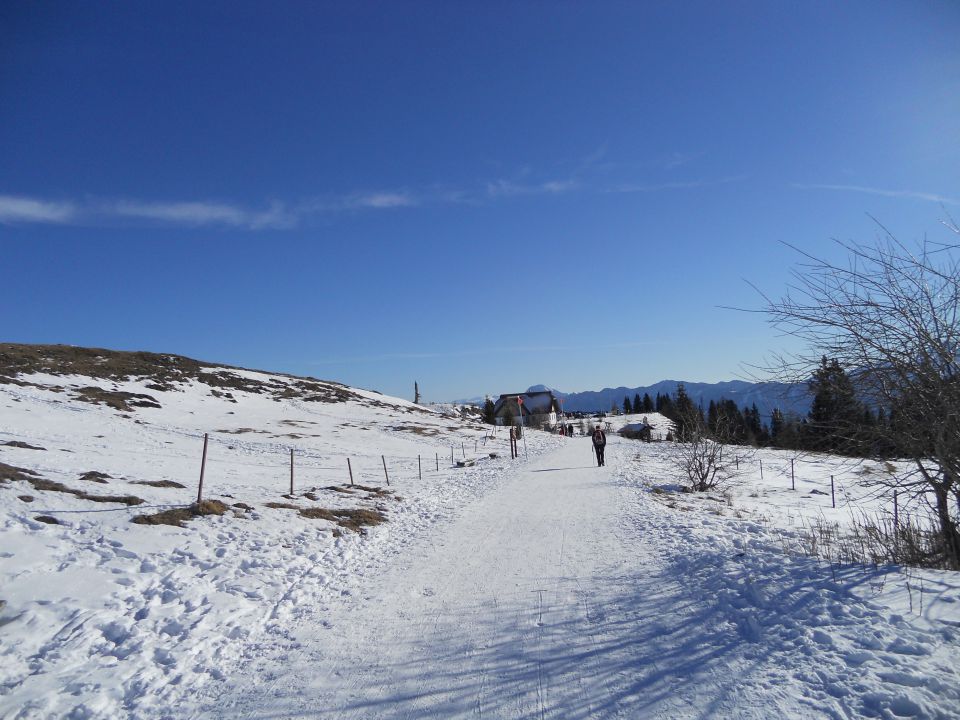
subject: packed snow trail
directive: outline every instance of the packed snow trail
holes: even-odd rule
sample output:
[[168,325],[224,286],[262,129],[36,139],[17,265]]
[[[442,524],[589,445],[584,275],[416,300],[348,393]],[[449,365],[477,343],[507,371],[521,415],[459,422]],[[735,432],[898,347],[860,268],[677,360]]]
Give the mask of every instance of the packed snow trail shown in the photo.
[[515,463],[498,488],[468,506],[462,515],[406,549],[410,552],[379,577],[366,577],[356,585],[359,595],[319,599],[291,622],[286,643],[273,645],[230,677],[221,696],[206,703],[200,718],[592,718],[949,717],[935,709],[936,700],[957,701],[955,677],[946,686],[907,671],[910,653],[938,645],[938,637],[903,625],[881,637],[879,612],[840,589],[819,587],[821,572],[814,563],[801,564],[801,572],[782,570],[786,556],[746,552],[751,541],[723,536],[716,522],[665,508],[625,481],[617,469],[629,444],[607,446],[607,467],[597,469],[587,440],[575,439],[538,458]]

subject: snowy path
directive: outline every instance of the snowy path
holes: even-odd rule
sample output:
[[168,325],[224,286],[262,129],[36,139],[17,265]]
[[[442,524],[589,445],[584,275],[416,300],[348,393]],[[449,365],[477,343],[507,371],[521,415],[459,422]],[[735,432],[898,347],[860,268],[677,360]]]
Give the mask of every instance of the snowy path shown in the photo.
[[883,617],[884,632],[876,631],[881,612],[838,587],[823,587],[816,564],[784,571],[784,556],[764,550],[747,527],[744,541],[724,534],[718,520],[669,511],[639,492],[618,473],[621,446],[608,447],[608,468],[593,467],[586,440],[572,440],[557,450],[513,467],[499,488],[469,506],[464,514],[415,544],[380,577],[367,576],[355,586],[359,595],[322,599],[295,617],[286,644],[273,646],[227,681],[225,690],[198,717],[289,718],[593,718],[946,717],[935,705],[957,700],[955,676],[946,685],[910,672],[915,653],[935,655],[922,662],[944,660],[941,637]]
[[[637,566],[651,574],[657,564],[652,550],[644,557],[622,551],[625,541],[611,467],[595,468],[586,441],[571,441],[561,450],[532,461],[452,525],[422,557],[369,584],[362,600],[318,613],[297,638],[306,651],[273,660],[280,674],[273,684],[242,697],[229,713],[251,718],[294,717],[368,718],[373,717],[609,717],[635,680],[625,671],[638,663],[633,641],[645,619],[637,614]],[[628,557],[631,567],[620,565]]]

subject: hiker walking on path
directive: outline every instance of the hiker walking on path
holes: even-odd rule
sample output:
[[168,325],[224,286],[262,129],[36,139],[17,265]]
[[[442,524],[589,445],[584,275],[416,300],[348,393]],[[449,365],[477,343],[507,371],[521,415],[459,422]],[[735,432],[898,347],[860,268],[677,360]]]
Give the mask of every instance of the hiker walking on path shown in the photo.
[[604,432],[598,424],[594,430],[592,437],[593,446],[597,457],[598,466],[604,466],[604,453],[606,442],[606,437]]

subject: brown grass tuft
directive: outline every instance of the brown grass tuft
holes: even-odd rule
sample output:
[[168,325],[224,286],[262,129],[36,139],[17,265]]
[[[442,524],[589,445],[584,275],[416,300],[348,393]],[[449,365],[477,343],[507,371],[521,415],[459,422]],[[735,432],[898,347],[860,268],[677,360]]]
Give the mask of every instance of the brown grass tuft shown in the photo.
[[135,484],[160,488],[177,488],[182,489],[186,487],[185,485],[169,480],[159,480],[155,481],[131,481],[131,484]]
[[59,525],[60,521],[54,517],[45,515],[41,515],[36,517],[35,515],[34,520],[42,523],[49,524]]
[[192,505],[190,509],[197,515],[205,516],[208,515],[215,515],[219,516],[225,514],[229,509],[227,505],[219,500],[209,499],[205,499]]
[[106,484],[108,479],[112,479],[112,477],[108,474],[97,471],[90,471],[81,475],[78,479]]
[[0,481],[15,480],[29,481],[33,477],[39,477],[39,474],[35,471],[10,465],[0,462]]
[[131,521],[138,524],[153,525],[169,525],[179,527],[185,527],[185,522],[199,516],[216,515],[222,515],[228,511],[229,507],[219,500],[207,499],[184,508],[174,508],[149,515],[142,515],[134,517]]
[[24,449],[40,450],[43,451],[47,449],[45,448],[31,445],[25,442],[19,441],[6,441],[8,442],[0,443],[0,445]]
[[342,509],[308,508],[300,510],[300,515],[309,519],[321,519],[333,522],[339,526],[360,533],[364,533],[366,527],[379,525],[387,521],[386,515],[379,510],[361,509]]
[[194,515],[189,508],[176,508],[152,514],[135,516],[131,521],[136,524],[153,525],[169,525],[179,527],[185,527],[184,522],[193,518]]
[[269,508],[280,509],[289,509],[300,510],[299,506],[290,503],[274,502],[268,502],[264,505]]

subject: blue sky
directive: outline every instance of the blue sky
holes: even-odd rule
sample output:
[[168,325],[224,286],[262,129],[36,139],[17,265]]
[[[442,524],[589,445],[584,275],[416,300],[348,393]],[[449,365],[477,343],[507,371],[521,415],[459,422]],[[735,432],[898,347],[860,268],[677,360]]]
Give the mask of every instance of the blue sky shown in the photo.
[[441,400],[512,391],[540,382],[567,391],[678,380],[729,380],[785,343],[756,316],[720,308],[762,304],[746,280],[772,295],[780,295],[798,258],[783,242],[832,258],[838,255],[831,238],[870,241],[879,233],[872,215],[903,240],[949,239],[939,222],[960,209],[960,2],[506,2],[260,3],[228,2],[35,3],[8,0],[0,5],[0,248],[4,271],[0,340],[170,352],[249,367],[305,374],[409,397],[416,379],[428,400]]

